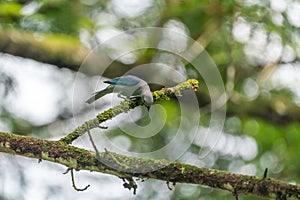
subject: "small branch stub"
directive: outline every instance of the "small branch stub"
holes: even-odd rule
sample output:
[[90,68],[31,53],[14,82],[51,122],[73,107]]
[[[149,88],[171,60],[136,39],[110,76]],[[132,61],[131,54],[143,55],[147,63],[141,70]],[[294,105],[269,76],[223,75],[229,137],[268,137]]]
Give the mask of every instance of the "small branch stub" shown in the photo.
[[132,177],[128,178],[122,178],[122,179],[124,183],[123,182],[123,187],[129,189],[129,190],[133,189],[133,194],[135,195],[136,193],[137,185],[133,179]]

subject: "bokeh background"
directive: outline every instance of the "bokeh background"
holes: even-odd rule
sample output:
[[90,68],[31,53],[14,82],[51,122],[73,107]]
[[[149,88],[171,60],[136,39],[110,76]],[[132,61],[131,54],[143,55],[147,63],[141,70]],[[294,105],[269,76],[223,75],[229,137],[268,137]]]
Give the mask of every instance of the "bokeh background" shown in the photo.
[[[184,76],[179,79],[162,68],[157,79],[166,80],[166,85],[173,85],[187,78],[196,78],[201,82],[197,98],[201,117],[197,125],[198,132],[184,154],[178,156],[178,161],[199,166],[225,170],[244,174],[262,176],[266,167],[270,170],[268,176],[292,183],[299,183],[300,165],[298,161],[300,149],[300,107],[300,73],[299,69],[300,43],[300,0],[238,0],[234,1],[200,0],[181,1],[177,0],[113,0],[109,1],[89,0],[68,1],[64,0],[0,0],[0,130],[52,140],[59,139],[85,121],[111,106],[111,98],[118,99],[113,95],[109,95],[92,106],[87,106],[84,102],[93,91],[105,86],[98,83],[105,79],[119,76],[139,65],[150,63],[158,63],[169,66]],[[137,195],[123,188],[121,179],[109,175],[81,171],[74,174],[78,188],[91,184],[87,191],[77,192],[72,188],[70,176],[61,174],[66,170],[64,166],[1,153],[0,158],[0,199],[181,199],[233,199],[232,193],[196,185],[184,184],[176,184],[172,191],[168,189],[165,182],[153,180],[138,183]],[[217,67],[222,79],[227,100],[220,105],[221,110],[211,111],[211,98],[204,79],[193,66],[172,53],[153,49],[131,50],[152,42],[148,38],[142,37],[137,28],[158,27],[171,29],[200,43]],[[156,150],[169,143],[174,137],[181,114],[179,101],[175,98],[170,101],[158,103],[164,108],[164,113],[157,113],[157,118],[162,117],[165,122],[162,129],[154,136],[146,139],[141,139],[128,134],[112,122],[107,123],[109,130],[96,130],[93,134],[97,140],[97,133],[104,135],[113,143],[130,152],[147,152]],[[188,46],[184,37],[175,37],[167,34],[157,40],[157,45],[166,45],[176,52],[185,51]],[[131,119],[141,126],[147,125],[150,121],[145,109],[139,108],[130,113]],[[221,132],[210,124],[212,113],[220,116]],[[92,149],[87,137],[82,137],[73,144],[77,146]],[[125,31],[124,39],[100,45]],[[129,116],[119,116],[115,122],[131,125],[131,121],[126,121]],[[257,197],[240,195],[240,199],[261,199]],[[162,156],[166,159],[173,158],[172,151]],[[151,89],[159,89],[162,85],[152,84]],[[84,63],[89,65],[88,70],[82,67]],[[103,144],[99,143],[99,150],[104,148]],[[201,136],[205,132],[205,141]],[[226,115],[223,122],[224,108]]]

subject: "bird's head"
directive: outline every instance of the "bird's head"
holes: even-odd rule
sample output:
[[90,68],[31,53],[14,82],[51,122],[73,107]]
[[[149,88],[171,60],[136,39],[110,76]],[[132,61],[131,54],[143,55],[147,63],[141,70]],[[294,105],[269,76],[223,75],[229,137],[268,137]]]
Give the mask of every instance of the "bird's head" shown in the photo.
[[151,91],[146,91],[148,92],[143,92],[142,96],[144,103],[144,104],[147,108],[149,110],[151,105],[153,104],[153,97]]

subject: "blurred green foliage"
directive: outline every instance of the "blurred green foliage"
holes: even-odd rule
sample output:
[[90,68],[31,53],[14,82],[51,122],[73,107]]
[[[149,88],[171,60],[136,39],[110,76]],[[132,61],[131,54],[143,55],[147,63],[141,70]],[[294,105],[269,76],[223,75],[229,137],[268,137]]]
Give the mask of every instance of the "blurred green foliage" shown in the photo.
[[[282,90],[266,89],[267,82],[258,82],[267,78],[273,73],[268,71],[268,63],[288,63],[293,64],[299,61],[299,43],[296,39],[300,31],[299,27],[289,19],[287,8],[280,12],[273,9],[271,5],[272,1],[259,1],[255,4],[248,1],[189,0],[191,1],[167,0],[151,1],[151,5],[139,15],[132,17],[123,16],[115,10],[112,1],[84,0],[79,1],[55,0],[39,0],[35,1],[19,0],[0,0],[0,19],[1,27],[18,29],[34,32],[51,34],[56,32],[64,36],[59,38],[69,38],[78,37],[85,32],[88,37],[87,41],[82,42],[90,48],[100,42],[95,39],[97,33],[106,28],[111,28],[122,31],[150,26],[157,26],[164,27],[171,19],[183,24],[188,34],[203,45],[216,64],[222,76],[228,97],[227,105],[229,109],[225,123],[224,132],[233,136],[239,137],[248,136],[255,139],[258,147],[257,155],[252,160],[244,160],[239,156],[229,155],[223,155],[219,152],[215,152],[217,158],[214,167],[228,169],[231,162],[241,161],[240,167],[250,163],[256,165],[256,174],[263,174],[265,168],[269,168],[269,176],[278,178],[287,181],[293,181],[299,183],[300,167],[298,160],[300,149],[300,125],[298,121],[300,113],[294,112],[300,106],[294,100],[295,95],[286,86]],[[164,129],[154,137],[148,140],[143,140],[127,136],[135,145],[131,147],[132,151],[144,151],[145,144],[153,144],[151,151],[157,149],[169,142],[173,128],[178,124],[180,109],[175,101],[160,103],[165,108],[168,117]],[[197,186],[182,185],[174,191],[172,199],[233,199],[232,195],[222,191],[213,190]],[[267,49],[268,44],[272,44],[271,35],[276,34],[280,39],[280,47],[290,46],[295,56],[289,60],[283,59],[283,51],[277,59],[269,59],[261,53],[270,52],[274,49]],[[209,104],[208,91],[200,75],[193,73],[192,68],[187,62],[185,70],[202,81],[198,97],[201,107]],[[239,19],[250,27],[249,38],[239,42],[232,33]],[[258,43],[248,49],[245,48],[254,37],[257,30],[265,34],[265,44],[261,44],[262,52],[259,52]],[[32,130],[26,121],[19,121],[11,120],[10,125],[14,131],[25,132]],[[140,64],[150,62],[156,53],[149,50],[140,54],[136,63]],[[256,96],[250,98],[244,88],[250,77],[258,91]],[[200,125],[205,126],[209,125],[211,115],[204,112],[201,118]],[[124,134],[119,128],[108,132],[108,137],[113,138]],[[57,38],[53,37],[49,45],[59,46]],[[284,113],[279,112],[276,108],[283,103]],[[243,196],[240,199],[258,199],[257,197]],[[193,151],[199,151],[202,147],[195,145]],[[280,18],[282,22],[277,22],[274,17],[275,15]],[[147,124],[147,120],[136,122],[142,124]],[[118,61],[120,65],[127,66],[123,62]],[[257,50],[257,54],[248,52]],[[6,115],[1,118],[8,120]]]

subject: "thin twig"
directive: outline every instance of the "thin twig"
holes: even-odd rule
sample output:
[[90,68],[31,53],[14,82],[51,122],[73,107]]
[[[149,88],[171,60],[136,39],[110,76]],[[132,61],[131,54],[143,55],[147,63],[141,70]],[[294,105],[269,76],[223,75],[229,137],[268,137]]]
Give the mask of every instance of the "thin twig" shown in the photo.
[[100,161],[101,158],[100,157],[99,152],[96,146],[92,137],[90,133],[90,131],[88,123],[86,123],[87,128],[87,132],[92,145],[95,151],[96,155],[97,156],[95,156],[98,161]]
[[266,168],[263,175],[263,179],[267,178],[268,170],[268,168]]
[[71,169],[70,172],[71,172],[72,184],[73,188],[77,191],[84,191],[89,187],[91,186],[89,185],[88,185],[82,189],[77,188],[75,184],[74,174],[73,173],[73,169]]
[[73,168],[69,168],[62,174],[68,174],[66,173],[71,172],[72,187],[77,191],[83,191],[87,190],[90,186],[91,185],[88,185],[85,187],[81,189],[76,187],[74,175],[73,170]]

